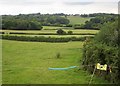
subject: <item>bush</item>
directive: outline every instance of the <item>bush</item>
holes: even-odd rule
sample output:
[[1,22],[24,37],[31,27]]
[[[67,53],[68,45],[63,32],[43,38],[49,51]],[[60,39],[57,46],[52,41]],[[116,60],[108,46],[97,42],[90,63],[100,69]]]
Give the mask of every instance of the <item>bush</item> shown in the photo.
[[58,35],[65,35],[66,33],[64,30],[60,29],[58,29],[57,32]]
[[[81,64],[86,65],[94,65],[92,66],[84,66],[84,69],[87,70],[92,73],[94,69],[95,64],[98,63],[102,64],[106,64],[112,68],[112,72],[111,73],[107,71],[99,71],[101,70],[96,71],[96,73],[98,76],[105,77],[103,78],[111,82],[112,83],[120,83],[120,62],[119,53],[118,44],[118,40],[117,36],[119,32],[116,31],[119,31],[117,25],[118,27],[117,22],[112,22],[114,23],[109,23],[104,25],[101,29],[100,33],[98,33],[94,40],[90,41],[86,41],[84,45],[83,52],[83,63]],[[97,73],[98,71],[99,73],[99,74]]]
[[101,72],[99,74],[98,76],[100,76],[109,81],[112,83],[118,83],[120,80],[118,76],[120,75],[118,71],[119,70],[113,67],[115,67],[119,68],[118,64],[119,64],[118,60],[119,61],[118,57],[119,59],[118,54],[118,48],[114,47],[111,47],[104,44],[96,43],[89,43],[89,45],[87,44],[88,45],[84,45],[83,54],[83,63],[81,64],[86,65],[94,65],[92,66],[85,66],[84,69],[85,69],[91,73],[93,72],[95,64],[98,63],[102,64],[106,64],[112,67],[112,73],[108,72],[101,71],[97,71],[96,70],[96,74],[98,74],[97,72]]
[[68,31],[69,36],[70,35],[74,33],[72,31]]
[[99,34],[96,35],[95,40],[99,42],[103,43],[109,46],[117,46],[119,43],[118,39],[119,41],[118,36],[118,32],[119,34],[118,30],[119,30],[118,26],[118,22],[116,21],[117,22],[109,23],[104,24],[104,27],[102,27],[99,33]]

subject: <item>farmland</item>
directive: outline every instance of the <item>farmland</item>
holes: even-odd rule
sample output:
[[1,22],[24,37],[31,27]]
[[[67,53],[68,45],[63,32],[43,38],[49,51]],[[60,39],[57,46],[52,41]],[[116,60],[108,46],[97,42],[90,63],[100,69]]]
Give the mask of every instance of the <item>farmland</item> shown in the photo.
[[[3,45],[2,49],[3,53],[3,83],[6,84],[47,84],[85,84],[89,82],[91,76],[92,75],[88,73],[81,69],[81,64],[82,48],[83,42],[77,42],[59,43],[54,43],[28,42],[22,42],[14,41],[4,40],[2,41]],[[80,70],[77,69],[79,68],[74,69],[58,71],[52,70],[48,70],[49,67],[63,67],[75,66],[80,66]],[[93,82],[91,83],[98,83],[96,84],[103,83],[107,83],[107,82],[101,79],[96,77],[93,78]],[[60,53],[60,58],[56,58],[56,54],[59,53]]]
[[[0,30],[0,32],[4,32],[6,35],[6,33],[9,34],[9,33],[16,34],[23,34],[36,35],[45,35],[43,34],[48,35],[57,35],[56,31],[58,30],[52,30],[50,29],[51,27],[47,30],[42,29],[44,30],[31,30],[33,31],[29,30],[18,30],[20,31],[16,30]],[[100,31],[98,30],[79,30],[69,29],[71,30],[67,29],[62,29],[67,33],[68,31],[72,31],[73,32],[72,36],[76,36],[77,34],[77,36],[82,35],[94,35],[98,33]],[[58,34],[58,36],[59,36],[59,35]]]
[[[82,50],[83,44],[84,42],[77,41],[73,42],[59,43],[36,42],[26,42],[18,41],[2,40],[3,45],[2,49],[3,53],[3,83],[6,84],[31,84],[31,83],[34,84],[82,84],[89,83],[89,82],[91,75],[83,70],[82,69],[81,63],[82,57]],[[0,30],[1,34],[3,32],[4,34],[2,35],[6,35],[7,34],[11,36],[21,36],[36,37],[34,36],[41,37],[46,37],[59,38],[64,37],[62,38],[72,37],[76,37],[93,36],[99,32],[98,30],[76,30],[72,28],[68,28],[49,26],[43,26],[43,29],[41,30]],[[57,71],[52,70],[48,70],[49,67],[59,67],[63,68],[71,66],[75,66],[73,65],[78,66],[78,68],[69,70]],[[57,36],[56,31],[61,28],[66,32],[71,31],[74,33],[71,35],[58,35]],[[97,79],[97,77],[94,77],[92,83],[106,83],[108,82],[101,80],[103,79]],[[58,53],[60,54],[60,58],[56,58],[56,57]],[[89,34],[93,34],[94,35],[89,35]],[[80,69],[80,70],[77,69],[81,68]],[[46,34],[48,35],[43,35]]]
[[[114,43],[118,43],[116,32],[112,34],[112,32],[117,31],[112,28],[113,26],[116,30],[116,28],[113,22],[116,20],[114,16],[110,14],[107,18],[107,14],[105,17],[102,16],[106,14],[95,14],[92,20],[89,14],[87,17],[83,17],[86,15],[80,16],[76,16],[61,14],[43,14],[37,13],[39,14],[35,14],[15,15],[17,16],[11,15],[4,15],[3,18],[2,30],[0,30],[0,35],[2,40],[0,40],[2,47],[2,83],[5,84],[88,84],[90,80],[95,67],[94,66],[97,62],[104,64],[113,64],[116,66],[117,62],[119,62],[117,55],[117,48],[114,47],[118,46]],[[92,80],[91,84],[105,84],[117,82],[119,73],[117,74],[118,70],[116,70],[111,72],[109,71],[111,68],[107,69],[109,68],[104,69],[107,71],[102,71],[100,67],[100,70],[95,71],[95,74]],[[78,67],[72,69],[66,70],[49,70],[49,68],[66,68],[71,66],[76,66]],[[108,18],[110,22],[108,24]],[[108,30],[108,28],[110,29],[112,30]],[[111,67],[111,65],[107,66]]]
[[84,24],[86,20],[87,21],[88,21],[92,18],[90,17],[85,18],[78,16],[69,16],[67,17],[70,21],[70,24]]
[[[4,85],[5,84],[32,84],[30,83],[35,84],[82,84],[89,83],[90,78],[91,76],[92,75],[84,71],[80,65],[82,63],[80,63],[82,59],[82,48],[83,42],[78,41],[80,42],[74,41],[76,42],[57,43],[36,42],[26,42],[18,41],[2,40],[3,48],[2,46],[3,56],[3,77],[2,77]],[[77,30],[76,28],[76,30],[71,27],[63,27],[47,26],[43,26],[43,29],[41,30],[0,30],[1,33],[5,33],[2,35],[6,35],[7,34],[11,36],[17,36],[36,37],[34,36],[41,37],[63,38],[74,37],[78,37],[93,36],[99,32],[98,30],[81,30],[83,29]],[[64,67],[74,66],[74,65],[79,67],[80,66],[80,70],[78,71],[79,68],[74,69],[65,71],[56,71],[48,70],[49,67],[61,67],[66,68]],[[58,29],[62,29],[67,33],[68,31],[72,31],[74,33],[71,35],[67,35],[69,34],[63,35],[59,35],[56,33]],[[101,79],[100,80],[95,77],[92,83],[107,83]],[[56,57],[57,53],[60,53],[60,57],[58,60]]]

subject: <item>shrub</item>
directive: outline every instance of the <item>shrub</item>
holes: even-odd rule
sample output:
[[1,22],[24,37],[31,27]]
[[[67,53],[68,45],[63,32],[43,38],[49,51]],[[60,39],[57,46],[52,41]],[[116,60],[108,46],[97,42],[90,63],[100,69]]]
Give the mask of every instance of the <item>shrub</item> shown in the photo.
[[102,27],[99,33],[99,34],[96,35],[95,40],[99,42],[103,43],[109,46],[109,45],[112,46],[117,46],[119,43],[118,39],[119,41],[118,36],[118,32],[119,34],[118,30],[119,30],[118,26],[118,22],[116,21],[117,22],[109,23],[104,24],[104,27]]
[[[117,22],[112,22],[114,23],[109,23],[104,25],[101,29],[100,33],[98,33],[94,40],[90,41],[86,41],[84,45],[83,52],[83,63],[81,64],[86,65],[94,65],[92,66],[84,66],[84,69],[87,70],[92,73],[94,69],[95,64],[98,63],[102,64],[106,64],[112,68],[112,72],[111,73],[107,71],[108,72],[98,70],[97,72],[96,70],[96,74],[98,74],[98,76],[105,77],[103,78],[111,82],[112,83],[120,83],[120,60],[119,55],[118,51],[119,53],[118,42],[119,44],[118,39],[118,33],[120,33],[116,31],[119,31],[117,25],[118,27]],[[99,73],[99,74],[97,73],[98,71]]]
[[72,31],[68,31],[69,36],[70,35],[74,33]]
[[[112,67],[112,73],[108,72],[104,73],[104,71],[97,71],[96,70],[96,74],[98,74],[97,72],[101,72],[99,74],[98,76],[104,77],[107,81],[108,80],[113,83],[118,83],[119,79],[120,80],[118,76],[120,75],[118,71],[119,70],[113,67],[115,67],[119,68],[118,64],[119,64],[118,54],[117,51],[118,53],[118,48],[114,47],[111,47],[104,44],[97,43],[93,42],[95,43],[89,43],[89,45],[87,44],[88,45],[84,45],[83,54],[83,63],[81,64],[86,65],[93,65],[93,66],[86,66],[83,68],[92,73],[94,69],[94,66],[96,63],[105,64],[106,64]],[[108,77],[110,78],[107,78]]]
[[57,32],[58,35],[65,35],[66,33],[64,30],[60,29],[58,29]]

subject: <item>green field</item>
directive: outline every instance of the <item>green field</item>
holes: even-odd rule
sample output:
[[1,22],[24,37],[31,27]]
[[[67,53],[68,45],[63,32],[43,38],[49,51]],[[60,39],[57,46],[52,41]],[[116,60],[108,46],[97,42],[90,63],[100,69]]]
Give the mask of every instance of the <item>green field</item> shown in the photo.
[[[6,32],[7,33],[14,32],[18,33],[16,32],[27,33],[56,33],[57,30],[46,30],[42,29],[44,30],[0,30],[0,32]],[[99,32],[99,30],[87,30],[79,29],[81,30],[76,29],[78,30],[70,29],[71,30],[67,29],[62,29],[67,32],[69,31],[73,31],[73,33],[90,33],[95,34]]]
[[[3,64],[3,84],[88,84],[89,80],[90,80],[91,74],[90,74],[85,71],[83,71],[81,67],[80,68],[79,72],[78,69],[79,68],[74,69],[58,71],[59,70],[48,70],[49,67],[61,67],[76,66],[80,66],[80,59],[81,61],[82,53],[83,42],[78,42],[54,43],[36,42],[30,42],[14,41],[2,40],[2,44]],[[92,83],[96,84],[95,83],[99,84],[106,83],[106,81],[105,81],[99,77],[94,77]],[[60,53],[61,58],[56,58],[56,54],[59,53]]]
[[85,18],[78,16],[70,16],[66,17],[70,20],[70,24],[84,24],[86,22],[84,21],[88,21],[92,18],[89,18],[91,17]]
[[35,37],[35,36],[40,37],[47,37],[58,38],[62,38],[75,37],[90,37],[95,35],[28,35],[16,34],[12,34],[9,36],[22,36]]
[[63,27],[51,26],[43,26],[43,30],[52,30],[65,29],[73,29],[73,27]]

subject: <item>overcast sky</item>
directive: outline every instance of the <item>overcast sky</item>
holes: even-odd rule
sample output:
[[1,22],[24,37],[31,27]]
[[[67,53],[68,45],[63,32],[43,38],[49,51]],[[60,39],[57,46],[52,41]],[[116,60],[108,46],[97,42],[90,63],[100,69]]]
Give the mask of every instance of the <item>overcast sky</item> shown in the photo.
[[0,15],[7,14],[11,14],[15,15],[18,14],[22,13],[20,14],[36,13],[40,13],[44,14],[48,13],[52,14],[53,13],[58,13],[75,14],[83,14],[96,13],[100,12],[101,13],[118,13],[118,1],[120,0],[0,0]]

